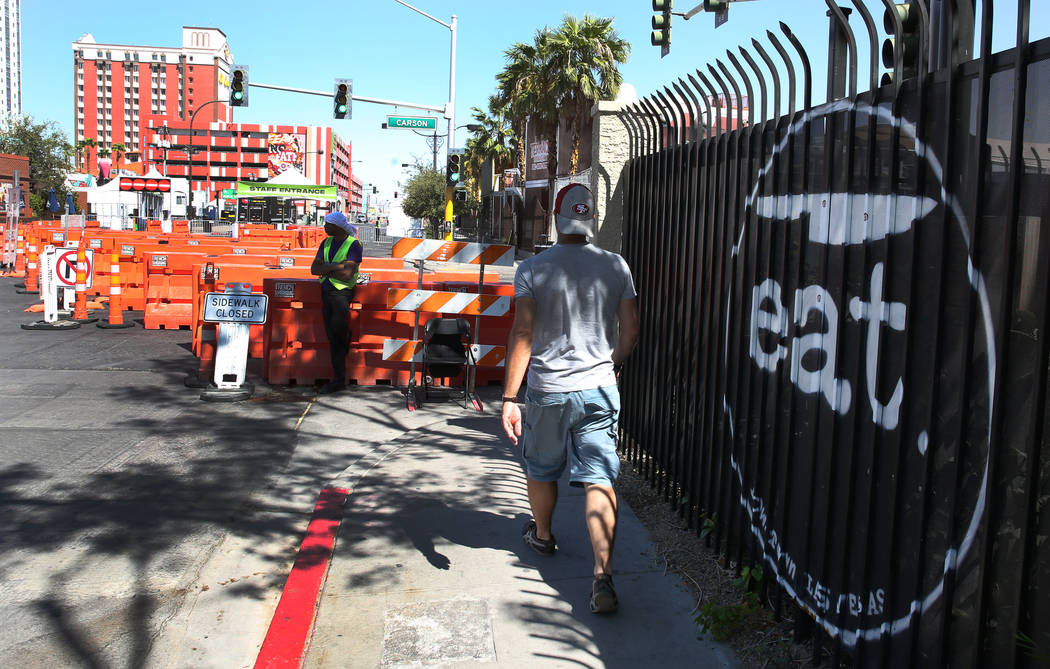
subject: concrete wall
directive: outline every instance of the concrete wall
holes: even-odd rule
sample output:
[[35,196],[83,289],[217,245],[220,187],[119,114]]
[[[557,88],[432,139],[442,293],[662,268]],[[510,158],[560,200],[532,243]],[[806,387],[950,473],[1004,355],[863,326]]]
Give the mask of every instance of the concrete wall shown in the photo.
[[623,223],[623,193],[622,182],[625,176],[625,164],[629,158],[630,144],[626,126],[619,116],[625,105],[614,101],[602,101],[592,107],[592,165],[590,186],[598,209],[597,235],[594,241],[601,248],[620,253]]

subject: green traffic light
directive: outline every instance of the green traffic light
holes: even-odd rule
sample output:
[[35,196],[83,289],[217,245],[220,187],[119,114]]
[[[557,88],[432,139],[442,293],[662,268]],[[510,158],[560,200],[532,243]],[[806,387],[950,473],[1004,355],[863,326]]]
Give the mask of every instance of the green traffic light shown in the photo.
[[233,94],[233,98],[238,101],[242,100],[243,98],[243,92],[241,91],[235,91]]
[[347,111],[347,107],[345,104],[342,104],[338,105],[337,110],[340,113],[344,113]]

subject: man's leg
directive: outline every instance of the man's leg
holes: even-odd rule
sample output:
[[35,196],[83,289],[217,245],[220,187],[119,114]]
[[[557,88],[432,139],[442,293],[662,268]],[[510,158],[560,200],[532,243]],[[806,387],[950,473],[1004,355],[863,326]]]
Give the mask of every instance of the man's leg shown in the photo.
[[551,536],[551,527],[552,517],[558,498],[557,482],[546,482],[536,481],[527,477],[527,490],[533,517],[536,523],[536,536],[542,540],[549,540]]
[[325,328],[329,340],[330,348],[331,362],[333,369],[333,383],[345,383],[346,371],[346,360],[349,350],[349,345],[351,333],[347,321],[347,316],[352,295],[352,291],[322,291],[323,313]]
[[594,576],[611,575],[611,565],[617,518],[617,501],[614,489],[605,485],[585,483],[585,516],[594,556]]

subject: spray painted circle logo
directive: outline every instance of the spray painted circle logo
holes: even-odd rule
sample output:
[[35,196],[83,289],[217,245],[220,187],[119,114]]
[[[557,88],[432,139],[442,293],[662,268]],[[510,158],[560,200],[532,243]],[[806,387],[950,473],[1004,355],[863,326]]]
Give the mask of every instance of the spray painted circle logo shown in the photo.
[[[995,370],[994,333],[984,278],[973,264],[969,229],[961,204],[947,190],[942,166],[907,120],[894,117],[889,109],[845,101],[796,119],[774,148],[746,200],[747,209],[729,259],[735,280],[729,282],[724,337],[726,384],[724,406],[733,447],[730,463],[751,532],[775,580],[830,634],[850,645],[904,632],[939,603],[947,576],[958,570],[971,551],[985,507]],[[842,121],[852,111],[859,129],[885,137],[899,129],[901,177],[889,184],[885,142],[879,141],[875,182],[867,193],[845,183],[850,175],[836,175],[843,192],[792,192],[781,184],[797,182],[798,170],[784,156],[800,150],[799,136],[805,129],[840,128],[839,132],[855,132]],[[922,175],[928,193],[910,191]]]

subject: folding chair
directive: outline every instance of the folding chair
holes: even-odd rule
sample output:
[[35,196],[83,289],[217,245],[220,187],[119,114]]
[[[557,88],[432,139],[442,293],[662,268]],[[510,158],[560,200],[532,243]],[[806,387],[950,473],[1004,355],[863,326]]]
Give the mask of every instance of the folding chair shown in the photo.
[[466,403],[469,397],[469,376],[467,372],[468,363],[472,362],[471,333],[469,322],[463,318],[435,318],[430,319],[424,324],[422,340],[422,366],[424,398],[429,399],[429,392],[435,378],[451,379],[463,374],[462,404],[466,409]]

